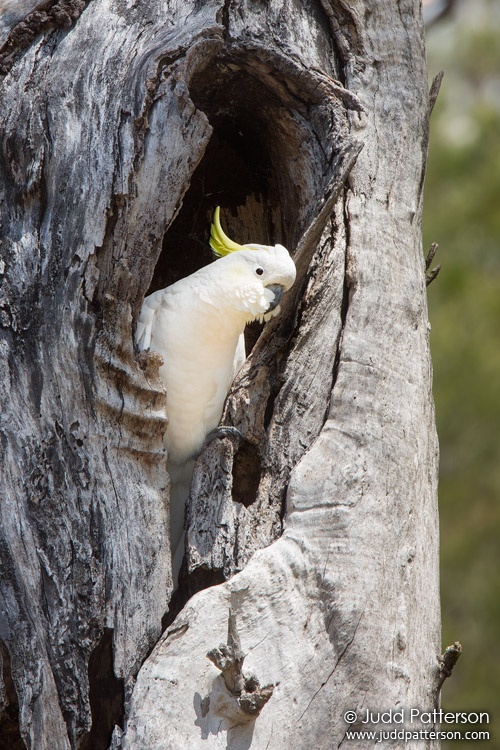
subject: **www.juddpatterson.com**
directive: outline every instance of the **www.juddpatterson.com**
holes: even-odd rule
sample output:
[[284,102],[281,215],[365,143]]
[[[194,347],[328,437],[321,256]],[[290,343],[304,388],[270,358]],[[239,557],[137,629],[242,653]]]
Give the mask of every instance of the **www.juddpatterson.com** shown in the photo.
[[379,743],[384,741],[403,740],[406,742],[413,740],[489,740],[489,731],[481,730],[438,730],[422,729],[416,730],[400,729],[368,730],[348,730],[345,734],[345,740],[365,740]]
[[343,718],[349,726],[345,736],[345,740],[369,740],[379,742],[386,740],[422,740],[445,739],[489,740],[489,732],[483,730],[464,728],[452,730],[448,725],[466,725],[489,724],[490,718],[488,712],[451,712],[440,709],[429,711],[423,711],[419,709],[402,709],[397,710],[375,711],[367,709],[358,712],[350,710],[344,712]]

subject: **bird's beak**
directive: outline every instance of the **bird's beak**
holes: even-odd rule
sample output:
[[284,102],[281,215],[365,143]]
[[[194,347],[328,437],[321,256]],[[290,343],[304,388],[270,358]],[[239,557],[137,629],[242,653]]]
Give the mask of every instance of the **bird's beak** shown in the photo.
[[276,309],[280,303],[284,292],[284,287],[279,284],[271,284],[265,287],[273,292],[274,297],[270,304],[269,308],[267,309],[266,314]]

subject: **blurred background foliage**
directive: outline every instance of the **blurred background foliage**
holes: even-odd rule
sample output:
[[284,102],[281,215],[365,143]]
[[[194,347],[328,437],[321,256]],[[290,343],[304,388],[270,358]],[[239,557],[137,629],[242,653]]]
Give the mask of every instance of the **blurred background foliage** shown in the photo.
[[[442,264],[441,274],[428,290],[436,408],[441,457],[439,498],[441,519],[441,582],[443,617],[443,647],[460,640],[464,652],[443,690],[442,703],[447,710],[490,711],[489,740],[484,746],[500,750],[500,282],[500,0],[463,0],[455,2],[450,13],[427,29],[428,68],[431,80],[441,69],[446,72],[431,122],[431,134],[424,209],[424,249],[435,241],[440,245],[436,261]],[[471,747],[472,742],[443,742],[443,748]]]

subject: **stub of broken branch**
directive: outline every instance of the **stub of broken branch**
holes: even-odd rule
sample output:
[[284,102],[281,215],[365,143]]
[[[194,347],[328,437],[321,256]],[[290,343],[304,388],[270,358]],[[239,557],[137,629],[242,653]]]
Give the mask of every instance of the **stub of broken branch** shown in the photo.
[[440,71],[435,77],[432,82],[429,93],[429,106],[430,114],[432,114],[440,89],[441,85],[444,75],[444,71]]
[[462,652],[462,647],[458,641],[445,649],[444,654],[439,657],[438,684],[438,690],[440,690],[445,680],[451,676],[454,667]]
[[426,278],[426,285],[428,286],[436,278],[439,273],[441,269],[441,265],[437,265],[431,272],[429,269],[439,246],[438,243],[433,242],[428,252],[425,260]]
[[229,694],[228,699],[220,704],[219,712],[223,714],[234,722],[243,723],[256,718],[264,706],[272,696],[275,685],[260,686],[259,680],[253,675],[245,676],[242,669],[245,656],[241,647],[241,641],[237,629],[235,616],[230,608],[229,612],[227,645],[222,644],[208,652],[207,656],[222,673],[223,680]]
[[219,648],[215,648],[208,652],[207,657],[214,663],[217,668],[221,670],[224,681],[227,688],[233,695],[240,696],[244,689],[245,680],[243,676],[242,668],[245,655],[241,648],[241,641],[236,626],[236,618],[230,609],[229,613],[227,645],[221,644]]
[[146,375],[146,377],[151,376],[157,376],[159,367],[160,367],[164,364],[163,358],[159,353],[150,350],[146,350],[140,352],[137,356],[137,360],[140,367]]

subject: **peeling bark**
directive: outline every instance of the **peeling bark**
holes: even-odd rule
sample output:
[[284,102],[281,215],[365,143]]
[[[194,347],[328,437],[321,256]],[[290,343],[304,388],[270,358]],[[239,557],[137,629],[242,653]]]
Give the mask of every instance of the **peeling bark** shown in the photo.
[[[345,709],[434,706],[440,667],[436,495],[437,465],[420,220],[429,110],[419,2],[298,0],[183,1],[59,0],[27,4],[23,19],[0,6],[1,19],[0,268],[2,494],[0,536],[1,739],[5,747],[44,750],[223,748],[330,748],[343,744]],[[238,428],[243,438],[214,440],[197,460],[187,515],[187,556],[179,590],[171,600],[168,479],[162,436],[168,424],[168,401],[158,377],[159,358],[133,351],[134,323],[145,295],[209,262],[208,229],[214,205],[223,205],[229,233],[242,241],[281,242],[295,255],[299,277],[278,318],[253,335],[252,351],[227,400],[223,422]],[[226,637],[228,609],[235,615],[248,670],[274,691],[247,722],[228,715],[231,699],[253,700],[260,689],[251,680],[236,699],[206,654]]]

